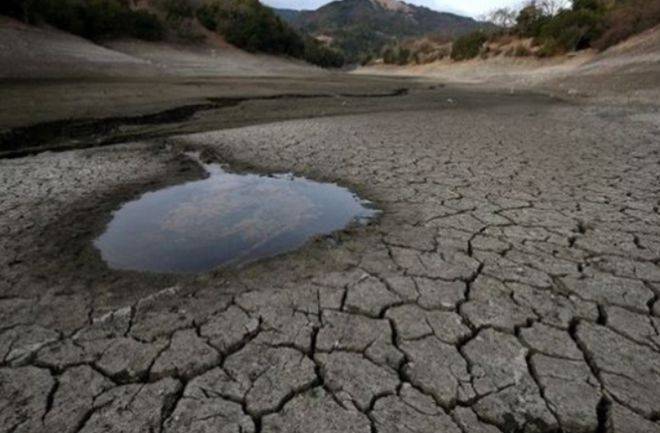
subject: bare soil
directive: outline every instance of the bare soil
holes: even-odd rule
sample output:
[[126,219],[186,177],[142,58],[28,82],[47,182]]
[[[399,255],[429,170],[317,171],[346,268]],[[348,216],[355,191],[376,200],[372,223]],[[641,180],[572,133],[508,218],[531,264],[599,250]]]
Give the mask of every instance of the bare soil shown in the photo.
[[513,57],[501,55],[484,60],[478,59],[462,62],[454,62],[448,59],[427,64],[407,66],[376,65],[357,69],[356,74],[369,74],[417,77],[462,85],[468,85],[484,88],[507,89],[511,92],[526,90],[548,93],[559,97],[597,100],[610,102],[652,104],[660,98],[660,28],[654,28],[601,53],[588,50],[570,55],[544,59],[529,57]]
[[[3,80],[0,86],[3,155],[0,159],[0,432],[143,433],[217,432],[422,433],[656,433],[660,431],[660,134],[658,100],[629,100],[616,82],[636,75],[627,70],[609,77],[615,97],[549,97],[542,87],[513,92],[501,81],[461,87],[435,78],[382,77],[310,73],[279,77],[101,76]],[[200,166],[185,155],[193,149],[234,169],[264,173],[288,172],[349,187],[384,211],[377,225],[344,230],[314,241],[296,252],[237,269],[218,269],[188,278],[108,269],[93,244],[119,205],[149,191],[205,176]],[[599,90],[607,76],[595,72],[593,84]]]

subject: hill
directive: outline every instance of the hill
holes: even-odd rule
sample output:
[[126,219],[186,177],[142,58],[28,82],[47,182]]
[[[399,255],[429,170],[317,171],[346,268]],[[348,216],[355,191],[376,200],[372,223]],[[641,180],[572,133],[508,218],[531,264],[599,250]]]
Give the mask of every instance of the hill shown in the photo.
[[367,57],[380,55],[381,49],[386,45],[408,37],[416,37],[429,34],[447,37],[460,36],[488,25],[470,18],[444,12],[438,12],[425,7],[408,4],[398,0],[338,0],[330,3],[314,11],[301,11],[295,12],[278,10],[278,14],[295,27],[328,43],[342,51],[350,62],[360,61]]
[[569,54],[541,58],[533,56],[520,57],[507,55],[505,52],[458,62],[452,60],[447,56],[440,60],[425,64],[390,65],[375,63],[353,72],[358,74],[415,77],[463,86],[467,85],[513,92],[532,90],[562,97],[599,99],[607,102],[652,104],[660,99],[660,25],[630,38],[600,53],[591,49]]
[[295,22],[295,21],[303,11],[293,9],[273,8],[274,13],[286,22],[290,24]]
[[9,16],[29,24],[42,26],[46,24],[71,34],[96,42],[127,38],[135,38],[148,41],[164,41],[197,45],[203,43],[208,37],[204,30],[219,34],[229,43],[248,52],[270,54],[299,59],[318,66],[327,67],[341,67],[344,62],[342,55],[312,38],[302,35],[257,0],[37,0],[8,0],[0,5],[0,15]]
[[312,67],[303,62],[271,55],[244,52],[226,43],[220,36],[202,29],[206,37],[205,41],[193,44],[162,41],[143,41],[135,39],[106,40],[97,43],[48,26],[37,27],[0,15],[0,79],[41,79],[87,77],[184,77],[251,76],[293,76],[323,73],[321,69]]

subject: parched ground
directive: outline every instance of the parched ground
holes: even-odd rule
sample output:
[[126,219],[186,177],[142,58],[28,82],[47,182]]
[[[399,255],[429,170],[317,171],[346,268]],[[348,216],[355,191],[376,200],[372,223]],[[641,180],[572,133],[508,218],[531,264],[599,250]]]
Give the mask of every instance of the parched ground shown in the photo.
[[[404,110],[290,121],[125,145],[0,160],[0,432],[222,432],[509,433],[513,432],[660,433],[660,134],[657,108],[581,105],[528,95],[513,96],[448,90],[436,106],[414,109],[414,93]],[[205,153],[240,169],[284,171],[350,186],[385,211],[379,223],[316,241],[298,252],[239,270],[219,271],[193,278],[165,279],[107,270],[90,244],[118,204],[145,191],[203,175],[181,152],[193,148],[206,149]]]

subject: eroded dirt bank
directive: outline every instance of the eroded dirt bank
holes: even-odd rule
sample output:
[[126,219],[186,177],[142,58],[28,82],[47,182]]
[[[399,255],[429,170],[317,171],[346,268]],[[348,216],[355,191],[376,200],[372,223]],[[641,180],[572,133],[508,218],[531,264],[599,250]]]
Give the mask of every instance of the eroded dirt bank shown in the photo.
[[[407,94],[398,111],[297,120],[129,144],[0,160],[0,423],[1,432],[186,432],[501,432],[658,432],[660,375],[660,130],[645,108],[577,105],[530,95],[507,96],[446,89]],[[242,269],[174,280],[107,270],[89,243],[117,205],[141,192],[204,175],[180,151],[200,148],[240,169],[286,171],[351,187],[385,211],[379,224],[311,244],[300,252]]]
[[633,37],[600,53],[591,49],[552,58],[518,57],[498,55],[466,61],[456,62],[446,59],[426,64],[400,66],[377,64],[357,69],[356,74],[373,74],[383,76],[423,77],[429,79],[441,80],[446,83],[477,85],[482,88],[507,89],[513,92],[531,90],[557,96],[575,98],[603,104],[641,104],[656,105],[660,97],[660,27],[656,27]]

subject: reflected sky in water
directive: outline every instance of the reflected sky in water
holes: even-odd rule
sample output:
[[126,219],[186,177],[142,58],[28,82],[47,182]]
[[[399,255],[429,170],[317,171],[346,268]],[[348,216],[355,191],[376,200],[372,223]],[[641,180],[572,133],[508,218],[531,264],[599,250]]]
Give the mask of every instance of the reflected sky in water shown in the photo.
[[110,268],[167,273],[193,273],[207,271],[220,266],[238,266],[293,250],[301,246],[312,237],[330,233],[344,228],[353,222],[366,222],[379,213],[347,189],[331,184],[321,183],[289,175],[276,175],[270,176],[228,173],[218,164],[209,164],[204,166],[209,173],[208,178],[146,193],[137,200],[124,204],[114,215],[106,230],[94,243]]

